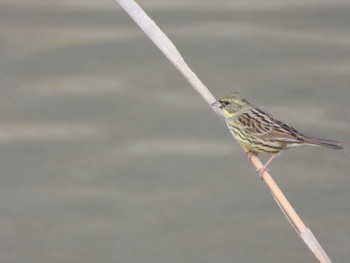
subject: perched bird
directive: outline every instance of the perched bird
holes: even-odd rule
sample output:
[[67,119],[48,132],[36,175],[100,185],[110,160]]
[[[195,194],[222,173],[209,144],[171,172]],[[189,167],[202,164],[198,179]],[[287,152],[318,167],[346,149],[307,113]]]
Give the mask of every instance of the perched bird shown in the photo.
[[212,104],[212,106],[218,106],[221,110],[226,121],[227,126],[234,137],[241,145],[248,149],[247,155],[249,160],[254,155],[261,153],[268,153],[273,155],[270,158],[262,168],[257,170],[257,171],[262,178],[265,171],[268,171],[268,167],[279,151],[302,145],[311,145],[322,146],[334,149],[342,149],[341,142],[329,140],[314,138],[304,135],[291,126],[274,118],[271,114],[251,104],[237,93],[225,96]]

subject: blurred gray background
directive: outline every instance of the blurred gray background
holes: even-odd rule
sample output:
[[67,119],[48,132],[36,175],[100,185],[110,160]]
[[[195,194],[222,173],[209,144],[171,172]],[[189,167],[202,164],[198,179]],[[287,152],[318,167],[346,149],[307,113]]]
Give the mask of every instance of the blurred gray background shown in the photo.
[[[267,189],[225,127],[200,97],[114,1],[42,1],[1,0],[0,5],[0,82],[0,261],[17,263],[64,262],[172,263],[253,262],[315,262],[313,257],[280,212]],[[345,150],[338,151],[322,148],[304,147],[284,152],[271,166],[273,176],[334,262],[348,262],[350,254],[350,201],[349,152],[348,148],[350,109],[350,5],[349,1],[314,0],[306,1],[149,0],[138,1],[174,42],[190,66],[217,97],[237,90],[253,103],[265,109],[309,135],[344,141]]]

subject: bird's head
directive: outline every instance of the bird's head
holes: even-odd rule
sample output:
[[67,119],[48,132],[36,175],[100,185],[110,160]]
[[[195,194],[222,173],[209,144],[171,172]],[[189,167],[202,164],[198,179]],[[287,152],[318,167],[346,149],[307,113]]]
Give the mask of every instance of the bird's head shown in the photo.
[[222,111],[225,118],[230,118],[235,117],[238,112],[243,108],[249,104],[241,95],[237,93],[234,93],[223,97],[212,104],[214,106],[218,106]]

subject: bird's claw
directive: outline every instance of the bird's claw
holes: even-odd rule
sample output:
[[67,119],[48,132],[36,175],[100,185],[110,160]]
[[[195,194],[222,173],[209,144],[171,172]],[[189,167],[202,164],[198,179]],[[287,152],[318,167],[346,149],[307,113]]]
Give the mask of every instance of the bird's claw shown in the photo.
[[259,175],[262,180],[263,178],[263,176],[265,172],[269,172],[268,173],[271,171],[264,166],[260,168],[255,171],[259,174]]
[[[255,171],[259,174],[259,175],[261,179],[263,179],[264,173],[267,172],[269,173],[271,171],[268,168],[268,167],[273,159],[276,157],[276,154],[275,154],[270,157],[270,158],[263,167],[260,168]],[[251,158],[254,156],[258,156],[258,153],[253,151],[249,151],[245,153],[249,161],[251,161]]]
[[249,161],[251,161],[251,158],[254,156],[258,156],[258,153],[252,151],[248,151],[247,153],[246,151],[246,155]]

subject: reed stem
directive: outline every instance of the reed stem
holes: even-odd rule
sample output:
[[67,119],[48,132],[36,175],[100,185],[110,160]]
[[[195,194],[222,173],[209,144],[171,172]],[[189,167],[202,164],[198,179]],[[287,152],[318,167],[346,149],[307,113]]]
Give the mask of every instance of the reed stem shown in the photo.
[[[116,0],[129,15],[139,26],[144,32],[164,54],[188,81],[193,87],[203,98],[210,106],[215,101],[215,98],[208,89],[188,66],[177,49],[170,40],[155,23],[142,9],[134,0]],[[303,241],[318,260],[319,262],[326,263],[331,263],[330,259],[310,230],[303,222],[286,198],[269,173],[265,172],[263,178],[263,180],[269,188],[274,198],[281,210]],[[257,156],[253,156],[249,159],[256,169],[261,169],[263,165]],[[211,107],[219,118],[223,120],[223,116],[217,107]],[[242,147],[246,154],[248,150]]]

